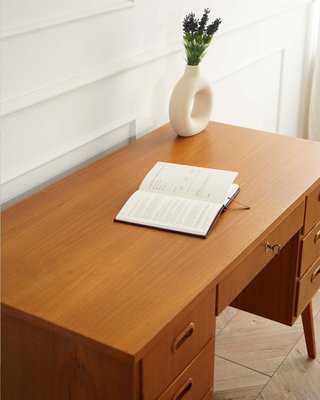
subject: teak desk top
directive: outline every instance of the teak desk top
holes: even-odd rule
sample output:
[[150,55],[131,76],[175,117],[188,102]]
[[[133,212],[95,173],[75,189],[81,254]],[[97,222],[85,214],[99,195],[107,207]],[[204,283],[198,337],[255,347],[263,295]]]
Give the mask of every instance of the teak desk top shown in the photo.
[[[77,334],[92,342],[105,347],[105,351],[133,362],[141,358],[149,348],[161,330],[191,302],[205,291],[211,289],[254,249],[258,242],[283,220],[310,190],[319,184],[320,168],[320,144],[300,139],[264,133],[214,122],[203,133],[189,138],[178,138],[167,125],[63,179],[3,212],[2,216],[3,236],[3,309],[9,308],[16,313],[53,329],[62,329],[68,334]],[[238,171],[237,181],[242,189],[236,200],[251,206],[251,210],[241,210],[234,202],[222,216],[207,239],[203,239],[136,226],[114,223],[113,219],[128,198],[139,186],[143,178],[158,160],[184,164]]]

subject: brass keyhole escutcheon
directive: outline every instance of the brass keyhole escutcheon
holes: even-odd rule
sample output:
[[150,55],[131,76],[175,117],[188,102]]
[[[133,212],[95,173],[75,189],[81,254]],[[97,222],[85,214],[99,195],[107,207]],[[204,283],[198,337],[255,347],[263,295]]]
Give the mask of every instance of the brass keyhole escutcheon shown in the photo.
[[268,241],[265,245],[265,251],[271,250],[274,254],[279,255],[281,251],[282,247],[280,244],[270,244]]

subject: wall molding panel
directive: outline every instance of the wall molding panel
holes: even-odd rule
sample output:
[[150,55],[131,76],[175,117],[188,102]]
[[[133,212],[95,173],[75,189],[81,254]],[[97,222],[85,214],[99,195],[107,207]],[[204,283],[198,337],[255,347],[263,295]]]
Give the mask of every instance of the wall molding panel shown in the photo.
[[[281,105],[282,82],[285,48],[278,48],[254,59],[247,63],[243,63],[233,67],[233,71],[219,77],[212,82],[214,94],[216,98],[217,106],[213,108],[213,119],[217,121],[224,122],[227,114],[230,113],[230,123],[242,126],[247,126],[248,117],[255,108],[255,103],[258,103],[257,110],[251,118],[251,128],[260,130],[261,129],[272,132],[277,132],[279,124]],[[221,88],[233,94],[227,101],[223,96]],[[268,71],[261,80],[261,71]]]
[[[181,41],[176,41],[165,45],[118,61],[112,64],[108,64],[79,75],[30,92],[1,102],[1,117],[24,109],[68,92],[98,81],[140,66],[149,62],[184,51]],[[314,2],[316,0],[285,0],[276,5],[271,6],[267,10],[261,11],[252,15],[248,15],[240,20],[236,19],[226,20],[224,23],[224,31],[217,33],[217,38],[245,28],[249,26],[282,13],[288,12],[300,6],[304,6]],[[130,0],[122,4],[130,3],[132,7],[136,0]],[[114,11],[118,9],[120,5],[119,4],[110,8]]]
[[[68,155],[69,153],[77,151],[79,148],[89,146],[94,142],[104,137],[108,136],[113,132],[121,128],[130,125],[130,140],[135,139],[136,137],[135,127],[136,119],[132,114],[118,121],[112,123],[86,135],[86,136],[65,145],[58,149],[53,151],[26,164],[9,173],[1,175],[1,182],[5,184],[32,171],[33,170],[41,167],[48,163]],[[97,155],[95,154],[90,154],[88,158]],[[98,152],[108,150],[105,148]],[[116,143],[112,143],[111,146],[118,144]],[[79,160],[80,162],[85,160]]]
[[223,32],[217,34],[217,38],[218,37],[249,26],[250,25],[256,24],[263,20],[266,20],[275,16],[285,13],[289,12],[294,9],[300,7],[306,6],[317,1],[318,0],[284,0],[276,2],[278,4],[272,4],[267,8],[255,13],[251,14],[249,11],[244,18],[236,18],[228,19],[224,20],[224,25]]
[[[29,5],[23,0],[6,0],[7,21],[3,33],[2,51],[8,55],[3,62],[3,97],[1,101],[2,129],[2,204],[9,205],[59,178],[168,121],[168,104],[172,90],[183,71],[184,57],[180,20],[193,6],[198,14],[207,5],[205,0],[177,2],[149,0],[57,0],[57,6],[47,0],[32,0]],[[307,95],[303,95],[304,82],[308,82],[311,64],[309,47],[313,29],[310,25],[311,10],[320,0],[242,0],[227,0],[217,3],[215,13],[223,18],[223,29],[216,34],[214,43],[201,67],[204,73],[212,83],[215,96],[212,118],[217,121],[294,136],[303,136],[302,122],[306,115]]]
[[[19,167],[13,171],[2,175],[1,180],[1,200],[4,204],[19,195],[23,192],[32,189],[33,186],[43,184],[48,178],[51,179],[59,175],[64,172],[81,165],[88,160],[116,149],[136,138],[136,119],[134,115],[129,115],[124,118],[107,125],[76,140]],[[30,182],[34,183],[30,187]]]
[[105,7],[92,8],[75,13],[61,16],[49,19],[37,21],[30,24],[5,29],[1,31],[1,38],[6,39],[11,38],[22,35],[36,32],[40,30],[51,28],[57,26],[68,23],[70,23],[100,15],[106,14],[123,10],[134,7],[136,0],[125,0],[120,3],[117,3],[104,6]]
[[134,56],[129,57],[111,64],[106,65],[87,72],[78,76],[58,82],[46,87],[38,89],[21,96],[16,97],[12,99],[6,100],[1,103],[1,115],[3,116],[22,110],[26,108],[51,99],[82,87],[112,76],[143,65],[161,58],[170,56],[183,50],[181,42],[174,42],[174,43],[157,48]]
[[212,87],[216,83],[228,78],[235,74],[236,74],[261,62],[267,59],[280,53],[280,58],[281,58],[279,74],[280,78],[279,79],[279,83],[277,97],[275,100],[277,105],[276,119],[275,124],[277,133],[281,133],[279,128],[280,126],[281,109],[282,97],[282,85],[283,79],[284,63],[286,50],[283,46],[278,48],[272,51],[247,63],[240,64],[230,72],[224,75],[220,76],[211,82]]
[[[8,28],[1,31],[1,38],[4,39],[10,38],[21,35],[38,31],[67,23],[71,23],[80,20],[114,12],[134,7],[137,0],[125,0],[119,4],[113,4],[102,7],[88,9],[77,13],[59,16],[55,18],[38,21],[31,24]],[[263,19],[269,18],[281,13],[286,12],[297,7],[306,5],[317,0],[284,0],[280,1],[279,0],[277,5],[272,5],[266,9],[260,11],[251,15],[249,14],[244,20],[234,19],[225,21],[225,26],[224,33],[232,32],[233,30],[240,29],[245,26],[256,23]]]
[[241,64],[240,64],[232,69],[232,71],[229,71],[225,74],[223,74],[219,76],[213,81],[212,80],[212,85],[216,84],[215,83],[228,78],[229,77],[243,70],[256,64],[276,54],[281,53],[281,54],[286,50],[282,47],[278,47],[280,48],[276,48],[270,52],[263,54],[263,55],[253,59],[248,62]]
[[211,83],[212,87],[216,83],[223,80],[228,78],[237,73],[263,61],[271,57],[280,53],[280,57],[281,59],[279,75],[280,75],[279,84],[276,102],[277,106],[276,121],[275,126],[276,124],[276,132],[280,134],[281,103],[282,105],[282,89],[283,91],[282,85],[284,69],[284,64],[286,49],[282,47],[280,47],[270,52],[263,55],[247,63],[241,64],[237,67],[232,70],[232,71],[218,77],[213,81]]
[[277,96],[277,104],[276,125],[276,132],[281,134],[280,129],[281,131],[280,125],[281,121],[282,103],[283,82],[284,69],[286,54],[286,49],[284,48],[280,50],[281,55],[280,72],[279,70],[280,77],[280,81],[279,88]]

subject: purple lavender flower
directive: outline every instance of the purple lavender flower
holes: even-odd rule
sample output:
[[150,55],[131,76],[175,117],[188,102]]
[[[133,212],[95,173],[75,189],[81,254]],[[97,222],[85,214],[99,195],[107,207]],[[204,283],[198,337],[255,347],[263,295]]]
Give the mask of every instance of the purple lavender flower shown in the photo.
[[183,38],[187,61],[188,65],[198,65],[202,60],[211,41],[214,34],[218,29],[221,23],[221,19],[217,18],[212,23],[208,25],[209,16],[210,10],[206,8],[200,20],[198,20],[193,12],[187,14],[183,21],[183,30],[184,34]]
[[213,36],[214,33],[216,33],[219,27],[219,26],[221,23],[222,22],[221,19],[215,19],[215,21],[211,24],[208,26],[206,31],[209,36]]

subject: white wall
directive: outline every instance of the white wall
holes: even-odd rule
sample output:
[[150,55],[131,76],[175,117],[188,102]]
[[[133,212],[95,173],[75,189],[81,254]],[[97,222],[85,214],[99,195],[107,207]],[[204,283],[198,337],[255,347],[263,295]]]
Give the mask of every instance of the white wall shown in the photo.
[[215,101],[212,119],[219,121],[291,135],[303,136],[304,132],[308,72],[311,58],[309,44],[313,0],[186,0],[182,1],[156,0],[2,0],[2,101],[1,105],[2,119],[2,202],[7,202],[80,163],[135,136],[139,136],[168,121],[168,101],[174,85],[183,72],[184,66],[181,22],[185,14],[192,10],[199,14],[208,6],[214,11],[214,17],[222,17],[223,23],[202,65],[203,70],[212,82],[215,95]]

